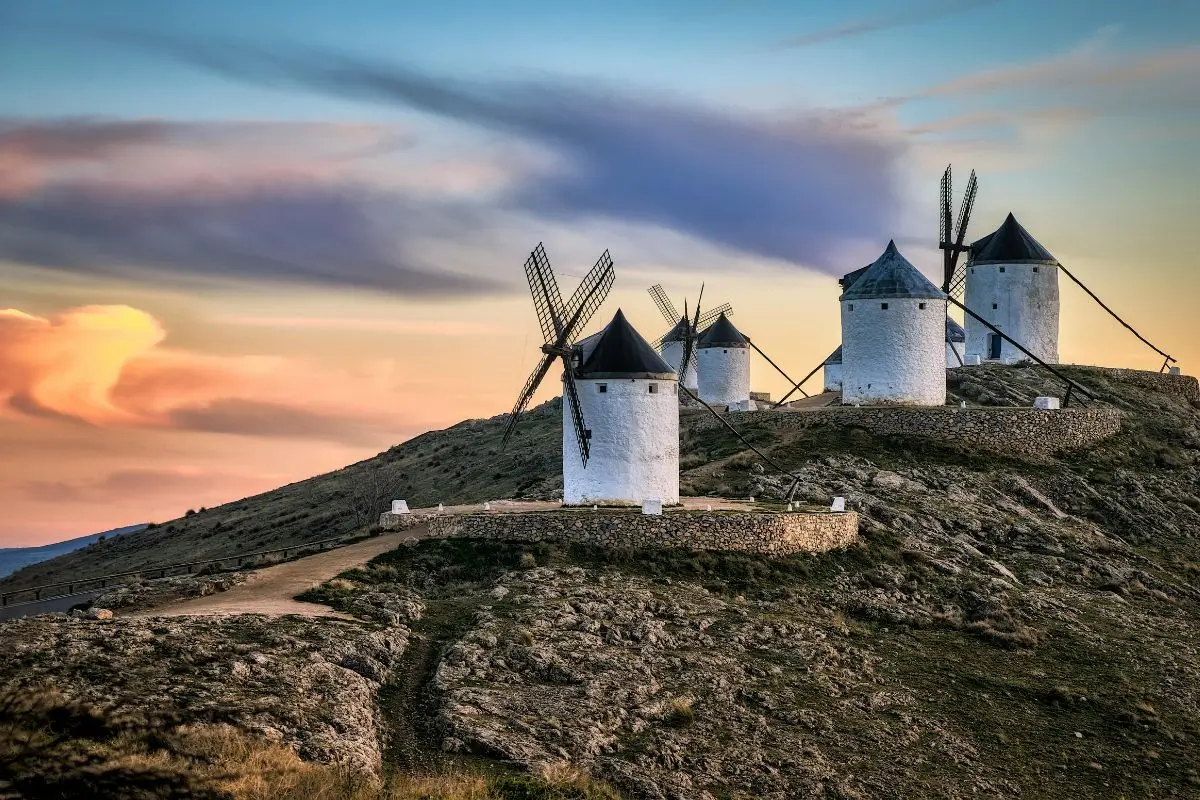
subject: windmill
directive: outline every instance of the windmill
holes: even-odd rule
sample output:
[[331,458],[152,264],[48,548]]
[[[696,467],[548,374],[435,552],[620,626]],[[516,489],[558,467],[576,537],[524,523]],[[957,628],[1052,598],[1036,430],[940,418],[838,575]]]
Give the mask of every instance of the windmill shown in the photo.
[[[792,482],[784,500],[790,503],[799,484],[799,477],[777,463],[742,435],[725,417],[699,398],[694,392],[681,381],[678,387],[698,405],[712,414],[723,427],[735,436],[738,440],[770,466],[783,475],[792,478]],[[683,375],[687,369],[691,368],[697,345],[696,337],[690,337],[684,341],[682,354],[678,374]],[[704,287],[703,283],[696,304],[694,316],[690,323],[692,330],[698,329],[701,318],[701,304]],[[687,324],[689,320],[684,316],[680,322]],[[717,317],[721,317],[720,312]]]
[[562,359],[564,374],[564,403],[569,409],[581,460],[585,468],[589,457],[589,441],[575,382],[575,367],[580,362],[576,339],[606,298],[615,280],[612,260],[607,249],[580,283],[568,302],[564,305],[558,285],[542,243],[538,243],[525,263],[525,270],[544,341],[540,349],[543,355],[518,397],[503,435],[501,447],[506,446],[516,427],[518,420],[555,360]]
[[[968,223],[977,192],[978,184],[975,172],[971,171],[957,223],[952,231],[952,170],[949,164],[941,178],[939,212],[939,247],[943,252],[943,278],[942,291],[946,294],[948,303],[962,310],[969,325],[980,324],[994,335],[996,341],[1002,340],[1009,343],[1022,354],[1048,370],[1066,384],[1063,406],[1068,405],[1074,390],[1091,400],[1093,396],[1088,391],[967,305],[961,299],[966,292],[968,280],[968,262],[959,265],[960,254],[968,251],[973,262],[979,255],[973,251],[997,237],[999,231],[969,246],[964,244]],[[952,345],[949,329],[947,325],[947,344]],[[1016,225],[1010,214],[1011,224],[1006,220],[1006,225]]]
[[655,284],[648,291],[667,323],[673,327],[651,344],[668,363],[677,369],[682,384],[694,391],[698,389],[698,379],[695,362],[689,365],[689,371],[685,373],[679,370],[686,343],[691,340],[693,348],[699,335],[723,314],[729,316],[733,314],[732,305],[725,303],[694,319],[689,319],[687,299],[684,300],[684,311],[680,315],[660,284]]

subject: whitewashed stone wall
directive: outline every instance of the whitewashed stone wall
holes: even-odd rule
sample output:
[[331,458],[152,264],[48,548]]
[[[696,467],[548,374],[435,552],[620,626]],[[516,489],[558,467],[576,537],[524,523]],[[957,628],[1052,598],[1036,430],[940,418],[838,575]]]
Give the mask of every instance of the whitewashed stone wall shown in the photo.
[[[640,505],[644,499],[661,499],[664,505],[678,504],[679,494],[678,386],[675,380],[611,378],[579,380],[577,384],[585,423],[592,432],[589,461],[585,469],[581,461],[568,402],[563,404],[563,452],[564,504],[569,505]],[[602,385],[607,387],[603,394],[598,388]],[[649,391],[652,384],[657,392]]]
[[711,405],[746,406],[750,399],[750,349],[745,347],[709,347],[698,349],[699,395],[702,401]]
[[[1051,455],[1092,446],[1120,431],[1121,412],[1108,407],[1070,408],[1050,411],[1030,408],[986,407],[959,408],[943,406],[935,408],[889,407],[859,408],[844,406],[789,411],[758,411],[729,415],[731,424],[760,424],[781,429],[801,429],[819,425],[834,425],[864,428],[878,435],[915,437],[952,442],[994,452],[1027,455]],[[720,425],[706,415],[689,423],[689,429],[697,430]]]
[[[967,267],[965,305],[1048,363],[1058,363],[1059,307],[1060,296],[1057,266],[1046,264],[986,264]],[[966,333],[966,355],[977,355],[986,360],[989,356],[988,341],[991,330],[967,314],[964,326]],[[1023,360],[1028,358],[1007,341],[1002,341],[1000,361]]]
[[[684,342],[667,342],[661,348],[660,355],[671,367],[677,374],[684,354]],[[698,373],[696,352],[694,350],[683,385],[694,392],[698,391]]]
[[946,342],[945,346],[946,362],[947,368],[957,368],[965,365],[965,343],[961,342]]
[[844,404],[883,404],[929,406],[943,406],[946,397],[945,322],[947,305],[945,299],[891,298],[879,299],[857,298],[841,302],[842,338],[842,400]]
[[742,551],[781,556],[805,552],[824,552],[852,544],[858,535],[858,516],[855,512],[785,513],[723,511],[705,512],[673,511],[656,517],[629,512],[595,511],[580,509],[516,514],[475,514],[438,517],[430,521],[430,537],[463,537],[515,541],[545,541],[579,543],[619,548],[642,549],[649,548]]
[[827,364],[823,366],[824,391],[841,391],[842,387],[842,364]]

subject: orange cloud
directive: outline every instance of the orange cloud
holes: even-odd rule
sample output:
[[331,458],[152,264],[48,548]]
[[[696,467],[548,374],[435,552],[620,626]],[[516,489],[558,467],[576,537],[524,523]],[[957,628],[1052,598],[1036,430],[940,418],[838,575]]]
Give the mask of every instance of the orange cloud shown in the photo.
[[12,309],[0,311],[0,414],[19,417],[38,416],[72,420],[96,426],[170,429],[264,437],[314,439],[385,446],[409,426],[387,407],[387,397],[401,389],[402,378],[384,362],[356,370],[321,369],[297,359],[273,356],[203,354],[163,345],[167,330],[153,316],[136,308],[115,305],[74,308],[43,318]]
[[165,338],[165,330],[152,316],[131,306],[89,306],[64,311],[47,318],[36,317],[14,309],[0,310],[0,398],[7,400],[10,407],[71,418],[93,424],[118,424],[135,422],[136,416],[114,404],[111,396],[126,363],[151,350]]

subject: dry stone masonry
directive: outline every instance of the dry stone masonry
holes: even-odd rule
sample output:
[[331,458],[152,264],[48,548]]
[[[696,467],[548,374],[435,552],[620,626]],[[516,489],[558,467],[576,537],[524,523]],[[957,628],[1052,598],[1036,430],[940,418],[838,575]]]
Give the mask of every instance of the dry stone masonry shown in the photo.
[[786,555],[805,552],[824,552],[849,545],[857,539],[858,517],[854,512],[828,512],[790,513],[723,511],[704,512],[670,511],[660,516],[618,511],[564,510],[514,514],[472,514],[436,517],[429,522],[430,537],[462,537],[516,541],[545,541],[568,542],[619,548],[680,548],[753,552],[771,555]]
[[[1073,408],[1054,410],[1027,408],[879,407],[861,408],[835,406],[786,412],[772,411],[743,412],[728,415],[734,424],[764,424],[786,429],[800,429],[821,425],[833,425],[861,427],[883,436],[912,436],[953,442],[997,452],[1045,456],[1087,447],[1116,434],[1120,428],[1120,411],[1107,407]],[[720,423],[709,418],[694,422],[694,429],[713,427]]]

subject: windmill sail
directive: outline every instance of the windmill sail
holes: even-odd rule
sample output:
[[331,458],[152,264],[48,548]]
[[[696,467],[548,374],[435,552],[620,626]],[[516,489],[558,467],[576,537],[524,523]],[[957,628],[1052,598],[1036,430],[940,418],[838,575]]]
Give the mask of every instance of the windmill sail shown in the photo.
[[580,454],[585,467],[589,456],[585,424],[574,380],[575,339],[604,301],[615,280],[611,256],[606,249],[565,305],[543,246],[540,242],[524,264],[535,310],[543,335],[542,358],[519,394],[502,438],[502,447],[506,445],[515,430],[520,414],[524,411],[555,359],[562,359],[565,376],[564,401],[569,405],[580,448]]

